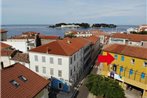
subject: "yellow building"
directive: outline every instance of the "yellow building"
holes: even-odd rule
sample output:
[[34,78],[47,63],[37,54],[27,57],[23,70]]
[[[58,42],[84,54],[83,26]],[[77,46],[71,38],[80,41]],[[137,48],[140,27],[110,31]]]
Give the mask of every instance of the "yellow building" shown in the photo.
[[120,81],[124,84],[128,84],[139,88],[143,90],[143,94],[142,98],[147,98],[147,48],[138,47],[134,46],[123,45],[117,44],[110,44],[112,45],[108,45],[103,48],[103,55],[106,55],[107,51],[108,52],[116,59],[109,65],[106,64],[108,63],[103,63],[102,66],[102,72],[101,72],[103,75],[112,77]]

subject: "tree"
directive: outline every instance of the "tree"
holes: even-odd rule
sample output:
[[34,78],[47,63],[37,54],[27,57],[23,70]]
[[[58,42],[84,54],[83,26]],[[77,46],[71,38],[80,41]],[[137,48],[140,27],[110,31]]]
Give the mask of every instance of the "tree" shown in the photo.
[[105,98],[125,98],[125,96],[123,88],[122,89],[118,82],[110,78],[105,77],[100,75],[96,75],[90,74],[92,75],[89,75],[85,85],[86,85],[86,86],[91,93],[97,96],[103,96]]

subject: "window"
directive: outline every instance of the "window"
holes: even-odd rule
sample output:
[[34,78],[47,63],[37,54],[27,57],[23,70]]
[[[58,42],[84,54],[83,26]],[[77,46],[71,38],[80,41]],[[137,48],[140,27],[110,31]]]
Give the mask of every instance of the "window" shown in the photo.
[[124,56],[121,56],[121,61],[124,61]]
[[54,69],[52,68],[50,68],[50,75],[54,75]]
[[74,62],[76,59],[76,53],[74,56]]
[[141,79],[144,79],[145,77],[145,73],[141,73]]
[[46,74],[46,67],[43,67],[43,73]]
[[75,70],[75,65],[74,67],[74,72]]
[[62,89],[63,88],[63,84],[62,83],[58,83],[58,89]]
[[130,68],[129,74],[132,75],[133,74],[133,70],[131,69]]
[[10,83],[17,88],[18,87],[21,85],[15,80],[11,80]]
[[124,70],[122,66],[120,68],[120,72],[124,72],[122,71]]
[[58,76],[61,77],[62,77],[62,71],[60,70],[58,70]]
[[38,56],[36,54],[34,57],[36,62],[37,60],[38,62]]
[[70,59],[70,64],[72,64],[72,56]]
[[114,57],[116,61],[118,57],[119,56],[115,54]]
[[52,57],[50,57],[50,64],[53,64],[54,62]]
[[18,77],[18,78],[24,82],[28,81],[27,80],[27,78],[22,75]]
[[135,59],[132,59],[131,62],[133,65],[135,63]]
[[70,76],[72,76],[72,68],[70,71]]
[[35,66],[35,71],[38,72],[39,72],[39,70],[38,66]]
[[147,67],[147,61],[144,61],[144,65],[142,66]]
[[117,65],[113,64],[113,71],[117,72],[116,71],[117,69]]
[[45,56],[42,56],[42,62],[46,62]]
[[62,65],[62,59],[60,58],[58,58],[58,65]]

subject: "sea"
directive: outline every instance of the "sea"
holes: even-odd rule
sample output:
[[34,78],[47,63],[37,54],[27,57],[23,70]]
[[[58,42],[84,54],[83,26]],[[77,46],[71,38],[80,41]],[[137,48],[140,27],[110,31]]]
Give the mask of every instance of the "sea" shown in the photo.
[[62,37],[64,37],[64,33],[67,31],[72,30],[77,30],[81,31],[92,30],[101,30],[108,33],[117,32],[126,32],[128,28],[136,28],[139,26],[135,25],[117,25],[117,27],[115,28],[85,28],[87,29],[81,28],[49,28],[49,25],[2,25],[1,28],[7,30],[8,32],[7,31],[7,36],[9,37],[21,34],[22,32],[26,32],[31,31],[40,33],[46,35],[54,35]]

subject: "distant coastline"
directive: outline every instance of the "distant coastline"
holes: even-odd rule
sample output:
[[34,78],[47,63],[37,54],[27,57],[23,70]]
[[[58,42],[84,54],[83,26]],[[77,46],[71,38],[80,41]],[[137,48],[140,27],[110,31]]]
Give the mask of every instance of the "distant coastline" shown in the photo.
[[89,23],[58,23],[54,25],[49,25],[49,28],[116,28],[117,26],[118,25],[110,24],[102,23],[98,23],[90,25]]

